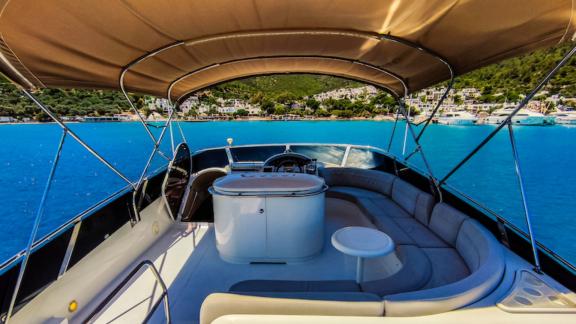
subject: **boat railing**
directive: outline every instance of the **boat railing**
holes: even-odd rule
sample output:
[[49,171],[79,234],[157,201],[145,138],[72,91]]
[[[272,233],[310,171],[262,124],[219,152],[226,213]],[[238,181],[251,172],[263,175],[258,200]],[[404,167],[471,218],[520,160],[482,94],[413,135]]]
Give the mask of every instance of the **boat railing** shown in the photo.
[[123,290],[126,285],[130,283],[135,276],[141,272],[140,270],[145,267],[153,273],[156,283],[162,288],[162,293],[154,304],[150,308],[145,318],[142,322],[147,323],[153,315],[161,302],[163,302],[166,322],[167,324],[171,323],[170,307],[167,287],[160,274],[153,262],[149,260],[144,260],[134,267],[130,272],[114,289],[88,316],[84,321],[86,323],[91,323],[95,322],[96,318],[117,295]]
[[[66,231],[72,227],[79,226],[82,222],[84,220],[97,212],[103,208],[109,203],[127,193],[132,191],[134,187],[127,185],[89,207],[56,228],[33,243],[30,253],[35,251],[54,238]],[[0,264],[0,274],[1,274],[8,269],[26,254],[26,250],[24,249]],[[153,177],[159,174],[165,170],[165,166],[155,170],[149,174],[147,178]],[[71,247],[73,250],[74,246]]]

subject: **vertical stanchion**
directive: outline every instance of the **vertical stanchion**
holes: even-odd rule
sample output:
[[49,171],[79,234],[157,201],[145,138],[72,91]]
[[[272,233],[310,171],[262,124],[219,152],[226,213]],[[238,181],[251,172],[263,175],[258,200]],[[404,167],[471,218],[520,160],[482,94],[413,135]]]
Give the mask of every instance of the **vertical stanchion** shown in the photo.
[[[169,122],[168,127],[169,127],[170,139],[172,155],[173,157],[175,153],[174,137],[173,130],[173,123],[171,122]],[[172,115],[172,109],[170,109],[170,115]]]
[[409,118],[411,110],[411,106],[410,108],[409,106],[407,116],[405,116],[406,125],[405,128],[403,143],[402,151],[402,155],[405,156],[406,152],[407,139],[410,121]]
[[400,112],[398,107],[396,114],[396,117],[394,122],[392,131],[388,145],[387,151],[390,152],[393,141],[393,140],[395,133]]
[[515,167],[515,171],[517,176],[521,195],[524,214],[533,255],[534,259],[534,271],[541,274],[541,268],[538,255],[538,252],[532,226],[531,218],[528,207],[526,193],[524,184],[523,179],[519,156],[517,149],[516,142],[511,121],[508,121],[508,127],[510,140],[511,144]]
[[60,140],[58,146],[55,157],[46,182],[36,214],[32,230],[26,248],[22,263],[19,272],[8,310],[5,323],[8,323],[12,315],[18,293],[22,283],[23,278],[30,255],[38,230],[44,209],[47,196],[50,190],[53,178],[59,161],[68,130],[64,129]]

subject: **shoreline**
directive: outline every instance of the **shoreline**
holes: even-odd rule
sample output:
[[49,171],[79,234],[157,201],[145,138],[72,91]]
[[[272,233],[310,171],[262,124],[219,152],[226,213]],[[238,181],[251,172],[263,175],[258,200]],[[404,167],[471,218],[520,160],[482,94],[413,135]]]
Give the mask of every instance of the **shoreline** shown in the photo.
[[[394,121],[394,118],[390,117],[383,118],[320,118],[308,119],[304,118],[300,119],[285,119],[263,118],[252,118],[230,119],[203,119],[181,120],[173,120],[176,122],[189,122],[193,123],[200,122],[241,122],[260,121],[281,122],[294,121],[294,122],[309,121],[374,121],[378,122],[383,121]],[[64,124],[89,124],[132,123],[140,123],[140,120],[132,120],[128,121],[112,121],[92,122],[70,121],[63,121]],[[39,125],[58,124],[54,121],[40,122],[29,122],[6,122],[0,123],[0,126],[5,125]],[[157,120],[147,120],[148,123],[164,122],[168,119],[159,119]]]

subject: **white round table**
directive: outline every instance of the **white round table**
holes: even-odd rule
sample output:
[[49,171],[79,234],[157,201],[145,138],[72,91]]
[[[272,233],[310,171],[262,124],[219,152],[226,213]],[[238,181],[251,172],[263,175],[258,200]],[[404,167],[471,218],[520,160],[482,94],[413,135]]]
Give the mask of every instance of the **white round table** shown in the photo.
[[392,239],[384,233],[376,229],[365,227],[347,227],[337,230],[332,236],[331,240],[332,244],[336,249],[345,254],[357,257],[357,269],[356,282],[361,284],[363,275],[363,262],[364,258],[372,258],[386,256],[394,251],[395,245]]

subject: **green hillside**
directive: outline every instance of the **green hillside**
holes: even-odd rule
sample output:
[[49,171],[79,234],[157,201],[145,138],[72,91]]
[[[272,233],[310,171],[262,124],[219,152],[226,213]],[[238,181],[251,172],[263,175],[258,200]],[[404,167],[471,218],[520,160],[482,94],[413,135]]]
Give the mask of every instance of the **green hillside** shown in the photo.
[[260,93],[271,98],[290,95],[296,98],[300,98],[340,88],[349,87],[359,87],[363,85],[362,83],[334,77],[321,75],[301,74],[281,74],[283,75],[261,76],[236,81],[232,81],[215,87],[211,90],[216,96],[226,98],[232,98],[249,99],[255,94]]
[[[516,99],[519,94],[526,94],[536,85],[575,44],[573,43],[569,43],[549,49],[537,51],[528,55],[510,59],[477,70],[458,77],[455,83],[455,88],[474,87],[483,91],[485,101],[490,101],[491,97],[501,93],[513,101]],[[545,88],[551,94],[559,94],[566,97],[576,97],[576,57],[573,57],[555,76]]]

